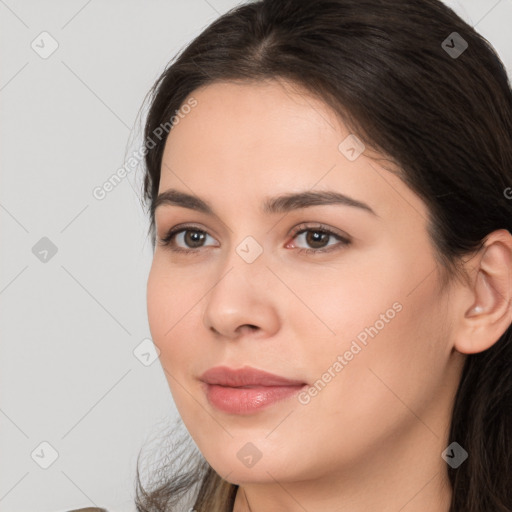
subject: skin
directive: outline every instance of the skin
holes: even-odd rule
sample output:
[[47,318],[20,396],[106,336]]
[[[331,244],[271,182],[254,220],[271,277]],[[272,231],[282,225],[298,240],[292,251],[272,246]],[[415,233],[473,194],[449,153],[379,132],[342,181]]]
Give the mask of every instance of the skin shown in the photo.
[[[196,249],[196,255],[179,254],[157,243],[147,285],[148,319],[175,404],[190,434],[209,463],[226,480],[239,485],[234,511],[362,511],[405,512],[448,511],[451,494],[446,463],[440,455],[448,444],[451,408],[466,355],[486,349],[498,340],[512,320],[511,301],[512,242],[508,231],[494,231],[483,249],[467,261],[468,282],[454,281],[442,287],[433,247],[426,230],[428,210],[422,200],[397,177],[369,157],[376,157],[368,149],[352,162],[337,147],[351,133],[327,105],[290,83],[275,80],[255,83],[216,83],[193,91],[198,104],[171,130],[164,151],[159,193],[172,187],[198,196],[212,204],[214,216],[173,205],[162,205],[155,212],[157,240],[164,237],[170,228],[186,222],[208,234],[201,245],[178,234],[174,246]],[[248,416],[226,414],[209,404],[198,377],[210,367],[221,365],[239,368],[247,365],[314,385],[365,328],[373,325],[397,302],[402,307],[356,355],[305,405],[294,397]],[[346,205],[316,205],[282,214],[263,215],[258,209],[266,197],[305,190],[336,190],[369,205],[377,215]],[[248,235],[254,238],[264,251],[253,263],[246,263],[235,250]],[[250,441],[263,455],[255,465],[247,468],[236,455]],[[335,237],[313,239],[319,222],[352,241],[343,247]],[[338,244],[339,250],[316,254],[298,253],[299,248],[319,248]],[[304,222],[311,231],[293,237],[293,229]]]

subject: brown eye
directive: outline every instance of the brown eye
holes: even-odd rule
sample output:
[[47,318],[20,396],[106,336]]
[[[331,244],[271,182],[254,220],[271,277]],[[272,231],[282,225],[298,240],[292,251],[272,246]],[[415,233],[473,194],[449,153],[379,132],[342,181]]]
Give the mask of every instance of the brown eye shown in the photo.
[[169,246],[172,251],[190,253],[194,252],[197,253],[199,248],[203,247],[206,237],[210,236],[208,233],[193,226],[179,226],[181,227],[171,229],[164,238],[159,239],[159,243],[163,246]]
[[[309,226],[304,228],[303,224],[293,235],[293,239],[302,236],[305,244],[311,247],[307,248],[298,247],[296,252],[317,253],[324,253],[340,249],[345,246],[348,246],[352,241],[348,238],[336,233],[322,225],[318,226]],[[210,236],[207,232],[194,226],[180,226],[170,229],[164,238],[159,239],[160,245],[169,247],[172,252],[181,253],[197,254],[201,253],[200,249],[207,246],[204,245],[206,238]],[[329,244],[329,239],[334,239],[339,242]]]
[[[306,235],[302,237],[305,244],[311,246],[311,248],[299,248],[297,249],[299,253],[305,252],[310,253],[324,253],[339,249],[350,244],[352,242],[347,238],[342,236],[325,227],[323,226],[310,226],[304,229],[300,229],[293,234],[294,239],[305,234]],[[329,244],[329,239],[333,239],[331,238],[337,239],[338,243]]]
[[316,230],[309,230],[304,233],[307,233],[305,240],[308,245],[312,245],[313,248],[323,248],[327,242],[328,242],[332,235],[327,233]]
[[184,230],[184,235],[183,240],[188,247],[196,248],[201,246],[204,241],[206,233],[200,231]]

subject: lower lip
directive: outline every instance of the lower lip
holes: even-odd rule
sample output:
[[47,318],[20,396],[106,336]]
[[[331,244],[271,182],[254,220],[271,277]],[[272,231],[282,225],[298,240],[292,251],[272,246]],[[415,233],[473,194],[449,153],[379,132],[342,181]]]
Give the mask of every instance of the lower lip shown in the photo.
[[227,413],[241,415],[250,414],[268,407],[276,402],[290,398],[295,395],[307,385],[285,386],[267,386],[244,388],[227,387],[218,385],[209,384],[205,384],[207,398],[211,404],[220,410]]

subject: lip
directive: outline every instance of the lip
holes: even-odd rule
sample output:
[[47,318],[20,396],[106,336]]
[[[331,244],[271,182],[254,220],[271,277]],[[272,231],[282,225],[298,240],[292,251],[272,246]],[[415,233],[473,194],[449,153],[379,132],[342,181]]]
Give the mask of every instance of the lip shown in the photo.
[[288,379],[277,375],[250,367],[245,367],[238,369],[234,369],[224,366],[218,366],[208,370],[201,375],[200,380],[210,384],[233,387],[252,386],[290,386],[305,385],[304,381]]
[[200,379],[203,383],[203,388],[209,402],[218,409],[226,413],[243,415],[251,414],[268,407],[282,400],[289,399],[307,385],[304,381],[290,379],[250,367],[235,369],[223,366],[219,366],[210,369],[201,375]]

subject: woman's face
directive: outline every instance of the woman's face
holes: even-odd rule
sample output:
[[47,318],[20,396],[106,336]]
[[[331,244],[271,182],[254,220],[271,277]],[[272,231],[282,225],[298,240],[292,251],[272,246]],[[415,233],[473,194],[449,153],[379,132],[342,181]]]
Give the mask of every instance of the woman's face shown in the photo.
[[[193,91],[197,104],[170,131],[163,157],[159,194],[171,189],[197,197],[210,206],[212,213],[162,200],[155,213],[157,244],[147,286],[148,313],[151,332],[175,402],[184,423],[206,459],[221,476],[234,483],[294,481],[375,470],[388,464],[398,444],[406,470],[408,457],[420,458],[425,465],[443,464],[440,454],[445,447],[451,405],[462,362],[450,343],[448,289],[442,290],[431,244],[426,232],[427,212],[425,205],[400,179],[369,158],[369,151],[355,145],[348,130],[325,104],[284,82],[271,81],[257,84],[218,83]],[[292,380],[299,386],[285,386],[259,380],[246,390],[205,384],[200,378],[207,369],[220,366],[236,369],[251,367]],[[282,200],[266,211],[262,206],[275,198],[304,193],[342,194],[353,200],[343,202]],[[188,226],[188,231],[178,232],[166,247],[159,242],[173,227]]]

